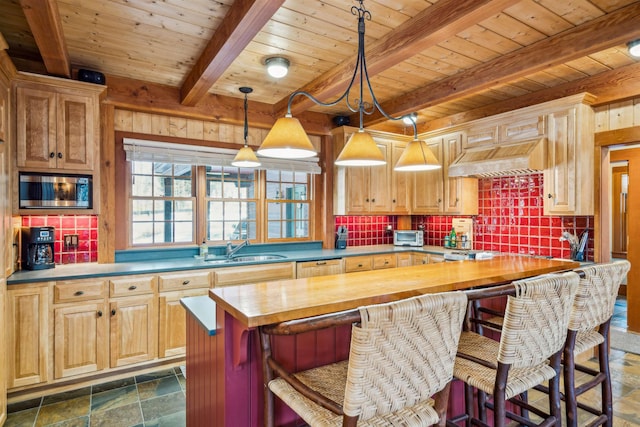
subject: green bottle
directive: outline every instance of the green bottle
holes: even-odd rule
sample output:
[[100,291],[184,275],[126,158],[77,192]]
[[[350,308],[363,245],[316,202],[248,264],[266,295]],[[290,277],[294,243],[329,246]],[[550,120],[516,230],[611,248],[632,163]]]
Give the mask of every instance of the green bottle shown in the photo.
[[456,248],[457,246],[457,238],[455,230],[456,229],[452,227],[450,234],[450,247],[452,248]]

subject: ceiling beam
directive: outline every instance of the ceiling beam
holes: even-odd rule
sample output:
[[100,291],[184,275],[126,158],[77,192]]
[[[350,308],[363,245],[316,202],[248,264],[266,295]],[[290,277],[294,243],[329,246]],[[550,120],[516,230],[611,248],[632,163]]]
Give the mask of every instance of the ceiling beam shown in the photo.
[[[525,76],[629,41],[640,36],[640,2],[636,2],[628,6],[581,25],[469,69],[450,77],[405,94],[395,99],[382,103],[384,111],[392,115],[400,115],[457,99]],[[366,119],[367,126],[387,120],[380,114],[376,112]],[[357,120],[357,116],[353,115],[350,119]]]
[[189,73],[180,90],[182,105],[194,106],[202,99],[211,87],[215,83],[255,36],[272,17],[284,2],[284,0],[235,0],[227,14]]
[[56,0],[20,0],[20,4],[44,62],[48,74],[71,78],[71,69],[69,57]]
[[[596,96],[596,101],[591,105],[596,106],[640,96],[640,79],[636,76],[640,75],[640,63],[635,63],[617,69],[611,70],[543,90],[493,103],[489,105],[429,121],[418,126],[419,134],[453,127],[471,121],[514,110],[539,104],[561,98],[586,92]],[[393,129],[387,126],[388,122],[382,122],[374,129],[399,132],[397,128]]]
[[[388,69],[424,50],[441,42],[479,22],[498,13],[520,0],[441,0],[390,32],[383,38],[371,44],[365,53],[368,73],[370,77]],[[318,99],[326,101],[342,93],[348,86],[354,71],[355,58],[350,58],[299,89],[309,93]],[[316,104],[305,96],[297,96],[292,103],[292,112],[295,116]],[[284,115],[287,110],[288,97],[275,104],[274,110],[277,116]]]

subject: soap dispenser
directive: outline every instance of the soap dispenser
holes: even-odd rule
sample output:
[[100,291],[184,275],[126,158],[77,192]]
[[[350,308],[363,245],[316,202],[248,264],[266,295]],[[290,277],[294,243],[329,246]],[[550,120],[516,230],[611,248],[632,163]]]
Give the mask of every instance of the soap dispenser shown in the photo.
[[199,248],[199,256],[204,258],[205,257],[208,255],[208,247],[206,243],[206,239],[203,239],[203,241]]

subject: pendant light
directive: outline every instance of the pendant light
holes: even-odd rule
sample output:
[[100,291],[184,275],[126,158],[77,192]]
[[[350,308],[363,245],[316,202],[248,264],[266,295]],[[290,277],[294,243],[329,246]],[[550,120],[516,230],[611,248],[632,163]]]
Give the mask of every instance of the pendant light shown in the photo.
[[237,167],[259,167],[261,164],[255,153],[253,151],[248,145],[247,139],[248,137],[248,115],[247,117],[248,102],[247,95],[253,91],[253,89],[249,87],[240,87],[239,91],[245,95],[244,98],[244,146],[238,151],[231,164]]
[[[273,157],[295,158],[314,156],[316,152],[299,121],[291,116],[292,100],[299,95],[305,96],[318,105],[326,107],[334,106],[344,99],[349,110],[354,113],[359,113],[359,129],[349,139],[334,164],[341,166],[368,166],[386,164],[384,156],[372,137],[364,128],[364,114],[371,115],[377,109],[385,118],[392,120],[413,119],[415,113],[397,117],[393,117],[384,112],[374,94],[366,68],[365,51],[365,20],[371,20],[371,13],[363,6],[364,0],[358,0],[359,6],[351,6],[351,13],[358,16],[358,50],[355,67],[350,81],[344,93],[334,101],[322,102],[306,91],[296,91],[290,95],[285,117],[277,120],[258,150],[258,154]],[[439,163],[424,141],[418,141],[415,119],[410,121],[414,131],[414,139],[407,147],[399,160],[405,159],[403,163],[399,163],[395,170],[428,170],[440,167]],[[353,104],[350,92],[356,80],[358,76],[359,93]],[[371,103],[364,102],[364,90],[366,86],[371,99]]]

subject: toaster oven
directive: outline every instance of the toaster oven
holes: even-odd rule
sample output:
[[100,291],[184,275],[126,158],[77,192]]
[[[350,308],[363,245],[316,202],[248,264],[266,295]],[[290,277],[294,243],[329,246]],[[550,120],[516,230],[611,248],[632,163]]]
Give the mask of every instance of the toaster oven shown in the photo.
[[399,246],[422,247],[424,244],[424,234],[423,230],[395,230],[394,233],[394,245]]

